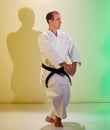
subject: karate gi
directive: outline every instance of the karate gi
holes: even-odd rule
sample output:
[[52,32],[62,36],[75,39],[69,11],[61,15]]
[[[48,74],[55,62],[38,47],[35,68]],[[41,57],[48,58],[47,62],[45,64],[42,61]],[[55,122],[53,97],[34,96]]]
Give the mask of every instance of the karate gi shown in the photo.
[[[39,36],[38,41],[41,53],[42,61],[46,66],[54,68],[58,68],[57,69],[61,67],[59,64],[63,62],[67,62],[67,57],[69,57],[72,63],[73,62],[77,62],[77,66],[81,64],[79,56],[76,48],[72,40],[66,33],[57,31],[57,36],[55,36],[55,34],[49,30],[46,31]],[[47,77],[51,72],[48,71],[43,68],[41,68],[41,77],[40,79],[41,85],[45,86],[47,96],[48,96],[51,101],[52,105],[52,107],[48,115],[50,117],[54,119],[55,117],[56,116],[62,119],[66,118],[67,117],[66,108],[69,102],[70,98],[70,82],[67,76],[63,76],[56,74],[53,75],[49,80],[48,85],[48,89],[45,85],[45,81]]]

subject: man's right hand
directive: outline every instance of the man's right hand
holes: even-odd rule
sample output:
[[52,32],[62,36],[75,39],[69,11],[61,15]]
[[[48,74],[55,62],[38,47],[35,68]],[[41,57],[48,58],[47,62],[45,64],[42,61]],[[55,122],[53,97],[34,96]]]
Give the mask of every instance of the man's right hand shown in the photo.
[[76,66],[72,64],[68,64],[65,62],[61,63],[60,66],[64,67],[64,70],[71,76],[73,76],[75,74],[76,70]]

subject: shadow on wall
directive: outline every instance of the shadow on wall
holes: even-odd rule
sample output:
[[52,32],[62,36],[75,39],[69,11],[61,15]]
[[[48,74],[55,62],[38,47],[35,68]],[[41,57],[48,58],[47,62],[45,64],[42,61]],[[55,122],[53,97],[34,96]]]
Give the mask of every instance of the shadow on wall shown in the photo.
[[63,128],[54,127],[54,125],[52,124],[45,126],[39,130],[86,130],[85,127],[80,125],[79,123],[75,122],[76,123],[72,122],[64,122],[63,124]]
[[13,63],[13,70],[11,78],[11,88],[15,96],[14,101],[15,102],[36,102],[36,101],[40,102],[45,99],[45,96],[43,95],[43,91],[42,93],[38,93],[42,91],[42,87],[40,87],[39,79],[40,75],[40,70],[41,60],[40,51],[37,45],[37,39],[41,32],[33,30],[32,28],[34,24],[34,20],[35,16],[33,11],[32,10],[32,9],[26,7],[21,9],[20,10],[18,14],[19,19],[21,23],[21,27],[19,28],[17,32],[12,33],[8,35],[7,41],[7,45],[9,53]]

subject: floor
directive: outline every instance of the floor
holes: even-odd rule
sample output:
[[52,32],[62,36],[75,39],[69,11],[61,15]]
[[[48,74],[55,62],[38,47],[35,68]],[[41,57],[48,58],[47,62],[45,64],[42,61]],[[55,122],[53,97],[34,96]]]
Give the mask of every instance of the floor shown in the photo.
[[45,117],[50,107],[50,104],[0,104],[0,130],[110,130],[110,104],[108,103],[87,103],[83,104],[69,104],[67,111],[68,111],[68,117],[62,121],[64,126],[63,128],[55,128],[53,124],[50,124],[44,121]]

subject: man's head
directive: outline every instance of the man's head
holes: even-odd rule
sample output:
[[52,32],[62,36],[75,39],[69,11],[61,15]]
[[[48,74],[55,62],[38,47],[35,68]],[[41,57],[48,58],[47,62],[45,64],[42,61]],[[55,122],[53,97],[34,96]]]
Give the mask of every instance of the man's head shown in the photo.
[[61,25],[61,17],[59,12],[57,11],[52,11],[50,12],[46,15],[47,24],[48,22],[49,26],[50,27],[51,27],[55,29],[59,29]]

